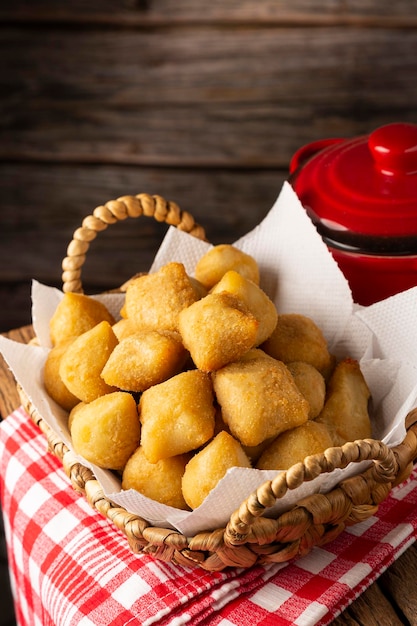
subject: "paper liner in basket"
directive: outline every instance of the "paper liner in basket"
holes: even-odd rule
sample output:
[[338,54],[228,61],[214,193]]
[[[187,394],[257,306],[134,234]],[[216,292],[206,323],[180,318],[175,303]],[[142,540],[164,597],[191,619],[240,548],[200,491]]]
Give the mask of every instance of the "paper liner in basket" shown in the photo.
[[[260,266],[262,287],[275,303],[279,313],[295,312],[309,316],[320,326],[328,342],[330,351],[339,357],[349,356],[358,359],[372,394],[372,436],[391,446],[400,443],[405,435],[404,421],[408,412],[417,406],[417,287],[366,308],[354,304],[348,284],[289,184],[285,183],[277,201],[263,221],[252,231],[233,244],[253,256]],[[232,468],[197,510],[191,512],[181,511],[153,501],[132,490],[122,491],[118,480],[112,472],[103,470],[80,458],[81,462],[92,469],[108,498],[118,505],[160,527],[173,527],[189,537],[201,531],[224,527],[233,511],[237,509],[244,499],[265,481],[274,478],[278,472]],[[71,449],[71,442],[67,425],[67,414],[45,394],[42,382],[43,365],[50,346],[49,320],[63,294],[58,290],[34,282],[32,292],[34,329],[41,346],[18,344],[5,338],[0,338],[0,349],[19,383],[47,424]],[[210,245],[171,227],[162,243],[150,271],[155,271],[169,261],[182,262],[189,274],[193,275],[196,262]],[[267,514],[273,514],[287,509],[302,497],[318,491],[328,491],[344,477],[363,471],[364,465],[351,464],[348,468],[323,475],[287,494]],[[97,296],[118,318],[124,297],[121,293]]]

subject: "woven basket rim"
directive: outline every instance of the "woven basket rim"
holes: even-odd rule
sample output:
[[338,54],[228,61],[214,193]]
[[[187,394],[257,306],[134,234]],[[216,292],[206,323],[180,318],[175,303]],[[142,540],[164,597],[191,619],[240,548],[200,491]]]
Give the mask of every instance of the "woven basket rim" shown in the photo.
[[[227,526],[187,537],[177,530],[156,527],[141,517],[110,501],[105,495],[93,472],[79,462],[73,453],[49,426],[33,405],[21,386],[16,385],[23,406],[33,422],[46,437],[48,448],[61,462],[74,490],[86,497],[92,508],[98,511],[125,534],[131,549],[135,553],[149,553],[162,560],[188,566],[197,566],[210,571],[219,571],[227,567],[250,567],[256,563],[281,562],[292,560],[306,554],[315,546],[324,545],[338,536],[346,527],[364,520],[376,513],[379,505],[389,494],[393,487],[407,478],[411,472],[413,461],[417,456],[417,409],[410,412],[406,420],[408,431],[402,443],[390,449],[386,456],[386,445],[376,440],[359,440],[348,445],[329,449],[341,459],[343,455],[343,448],[349,450],[344,463],[351,462],[351,455],[360,454],[366,449],[369,456],[382,451],[383,462],[374,463],[365,471],[343,480],[327,493],[315,493],[301,500],[289,510],[273,518],[259,516],[265,509],[265,500],[271,500],[271,480],[265,483],[241,505],[240,510],[234,513]],[[308,457],[303,462],[278,475],[291,478],[294,471],[298,474],[308,471],[305,462],[313,457]]]

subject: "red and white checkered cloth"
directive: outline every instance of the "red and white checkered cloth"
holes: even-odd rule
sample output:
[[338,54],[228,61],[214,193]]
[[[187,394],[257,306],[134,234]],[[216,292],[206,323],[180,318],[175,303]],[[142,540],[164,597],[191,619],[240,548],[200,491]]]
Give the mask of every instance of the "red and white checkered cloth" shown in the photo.
[[5,524],[10,569],[19,626],[120,626],[157,624],[179,626],[183,624],[231,626],[277,626],[327,624],[372,583],[417,537],[417,469],[405,483],[396,488],[380,508],[377,515],[349,529],[324,548],[315,548],[309,555],[289,564],[255,566],[248,570],[233,569],[213,573],[166,564],[147,555],[136,555],[131,552],[123,534],[97,512],[91,509],[86,500],[73,491],[58,459],[46,452],[45,439],[22,409],[17,409],[0,425],[1,501]]

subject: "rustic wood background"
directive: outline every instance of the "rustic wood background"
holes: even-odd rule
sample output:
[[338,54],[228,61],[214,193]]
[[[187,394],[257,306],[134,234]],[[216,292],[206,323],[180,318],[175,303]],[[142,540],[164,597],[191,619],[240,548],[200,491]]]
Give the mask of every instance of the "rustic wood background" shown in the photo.
[[[61,262],[74,230],[96,206],[124,194],[151,193],[176,201],[206,227],[208,238],[215,243],[231,242],[255,226],[270,208],[288,174],[289,159],[298,147],[312,140],[332,136],[351,137],[392,121],[417,121],[417,3],[413,0],[209,0],[120,0],[116,3],[109,0],[0,0],[0,332],[30,322],[30,279],[60,286]],[[87,293],[115,286],[137,271],[147,269],[166,228],[147,218],[120,223],[104,232],[91,246],[83,277]]]

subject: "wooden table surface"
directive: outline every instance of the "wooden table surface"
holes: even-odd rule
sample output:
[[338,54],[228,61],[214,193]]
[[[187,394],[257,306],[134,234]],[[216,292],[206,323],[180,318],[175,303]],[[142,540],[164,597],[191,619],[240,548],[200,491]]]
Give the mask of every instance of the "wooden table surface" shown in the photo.
[[[398,626],[402,625],[411,626],[417,626],[417,545],[413,544],[398,560],[382,574],[374,584],[370,587],[350,606],[336,619],[332,622],[332,626]],[[0,418],[4,419],[16,408],[20,405],[14,379],[2,357],[0,355]],[[16,341],[27,342],[33,337],[32,327],[27,326],[5,333],[5,336]]]

